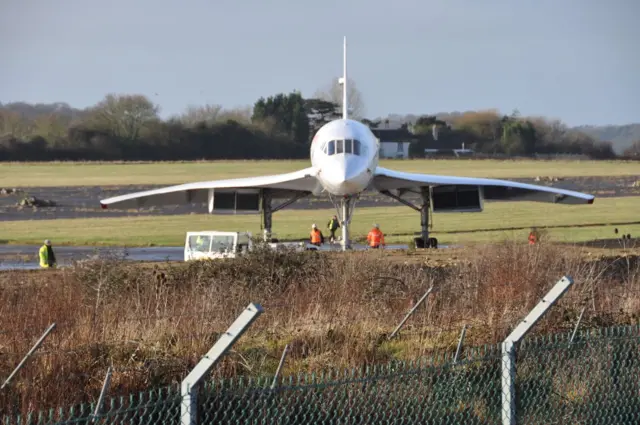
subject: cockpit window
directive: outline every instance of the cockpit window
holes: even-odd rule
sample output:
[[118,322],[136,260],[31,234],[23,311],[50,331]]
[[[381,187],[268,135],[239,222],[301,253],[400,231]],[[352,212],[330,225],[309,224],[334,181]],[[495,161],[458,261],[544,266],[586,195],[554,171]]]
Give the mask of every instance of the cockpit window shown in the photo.
[[346,139],[345,142],[345,148],[344,150],[345,154],[349,154],[353,153],[352,150],[352,140],[350,139]]
[[361,152],[360,145],[360,141],[354,139],[353,142],[353,154],[359,156],[360,156]]
[[360,141],[355,139],[347,139],[345,140],[333,140],[328,142],[324,147],[323,152],[330,156],[336,154],[352,154],[358,156],[363,155],[364,149]]
[[327,154],[330,155],[334,155],[335,153],[335,141],[330,141],[328,144],[327,150]]

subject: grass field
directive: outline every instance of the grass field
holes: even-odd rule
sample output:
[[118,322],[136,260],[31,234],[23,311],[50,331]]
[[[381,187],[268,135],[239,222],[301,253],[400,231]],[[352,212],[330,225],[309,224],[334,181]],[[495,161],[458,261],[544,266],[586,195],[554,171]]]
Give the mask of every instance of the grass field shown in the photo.
[[[615,237],[613,229],[615,223],[636,223],[618,226],[621,232],[637,237],[640,232],[640,197],[600,198],[592,205],[569,206],[526,202],[500,203],[486,203],[484,213],[463,213],[435,214],[433,233],[444,244],[514,238],[526,240],[530,226],[566,226],[548,230],[550,237],[557,241],[578,242],[596,239],[607,239]],[[184,243],[185,232],[203,230],[240,231],[250,231],[256,235],[260,234],[260,216],[256,214],[246,215],[220,215],[196,214],[179,216],[156,216],[84,219],[12,221],[3,223],[0,243],[40,243],[47,238],[52,239],[55,244],[79,245],[180,246]],[[387,208],[356,208],[352,224],[352,238],[356,240],[364,238],[374,222],[379,224],[387,236],[387,242],[408,243],[413,233],[419,231],[420,216],[408,207],[400,206]],[[311,224],[315,222],[323,229],[334,210],[284,210],[275,214],[273,233],[282,240],[302,239],[307,237]],[[572,227],[570,226],[601,225],[598,227]]]
[[[0,186],[7,187],[108,185],[149,184],[176,184],[194,181],[245,177],[289,172],[311,166],[308,160],[296,161],[238,161],[139,163],[84,163],[80,162],[40,163],[5,163],[0,166]],[[548,161],[520,160],[383,160],[380,165],[401,171],[462,176],[498,178],[510,178],[544,176],[568,177],[573,176],[607,176],[640,175],[640,162],[616,161]]]

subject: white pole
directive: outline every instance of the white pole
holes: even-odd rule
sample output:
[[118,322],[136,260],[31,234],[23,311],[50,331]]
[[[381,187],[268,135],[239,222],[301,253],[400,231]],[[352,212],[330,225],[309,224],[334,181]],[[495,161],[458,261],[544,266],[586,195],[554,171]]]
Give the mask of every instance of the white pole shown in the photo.
[[416,310],[426,299],[431,292],[432,292],[434,287],[432,285],[426,292],[418,301],[413,307],[405,316],[395,329],[389,336],[388,338],[389,340],[393,338],[401,328],[404,324]]
[[181,425],[195,425],[197,422],[197,387],[204,376],[220,359],[241,336],[263,311],[263,308],[257,304],[251,303],[237,318],[229,328],[218,340],[182,382],[181,387],[182,404],[181,405]]
[[515,385],[516,373],[515,367],[516,345],[544,315],[566,292],[573,283],[573,280],[566,276],[559,280],[553,287],[502,343],[502,425],[516,425],[516,413],[515,409],[516,403]]
[[274,376],[271,387],[272,390],[276,388],[277,380],[283,366],[289,346],[286,344],[284,349],[282,353],[280,361]]
[[55,327],[57,323],[52,323],[49,327],[40,338],[29,351],[18,365],[12,372],[2,385],[0,389],[1,390],[7,385],[14,376],[23,366],[33,353],[37,350],[44,340]]
[[92,422],[94,422],[100,412],[104,398],[104,397],[109,386],[112,372],[111,365],[107,371],[99,397],[94,411],[93,416]]

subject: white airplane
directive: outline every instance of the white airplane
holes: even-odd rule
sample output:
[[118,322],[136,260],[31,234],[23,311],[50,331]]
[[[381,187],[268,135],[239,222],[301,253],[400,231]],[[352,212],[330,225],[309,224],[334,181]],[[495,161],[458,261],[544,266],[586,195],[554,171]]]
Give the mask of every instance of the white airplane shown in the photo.
[[[418,247],[437,247],[437,239],[429,237],[429,212],[483,212],[484,200],[509,201],[533,201],[568,204],[593,204],[594,196],[573,191],[502,180],[409,173],[391,170],[379,166],[379,141],[365,124],[348,118],[347,85],[347,43],[344,37],[343,77],[339,79],[342,86],[342,118],[325,124],[314,136],[310,150],[311,167],[294,172],[276,175],[190,183],[128,194],[100,200],[102,208],[116,206],[124,209],[190,203],[208,203],[208,213],[220,210],[252,210],[261,212],[265,239],[271,239],[272,214],[306,196],[326,194],[337,208],[342,232],[341,244],[343,250],[350,248],[349,227],[356,201],[364,191],[377,191],[421,212],[421,236],[415,239]],[[405,194],[419,195],[421,202],[417,205],[404,198]],[[281,205],[272,206],[273,199],[286,199]]]

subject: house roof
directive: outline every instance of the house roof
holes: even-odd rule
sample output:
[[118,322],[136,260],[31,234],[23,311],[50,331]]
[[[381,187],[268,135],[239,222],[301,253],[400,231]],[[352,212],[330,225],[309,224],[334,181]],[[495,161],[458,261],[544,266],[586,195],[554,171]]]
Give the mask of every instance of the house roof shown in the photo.
[[397,128],[393,129],[389,128],[372,128],[371,130],[374,135],[382,142],[397,142],[401,141],[412,142],[417,140],[417,137],[410,132],[404,128]]

